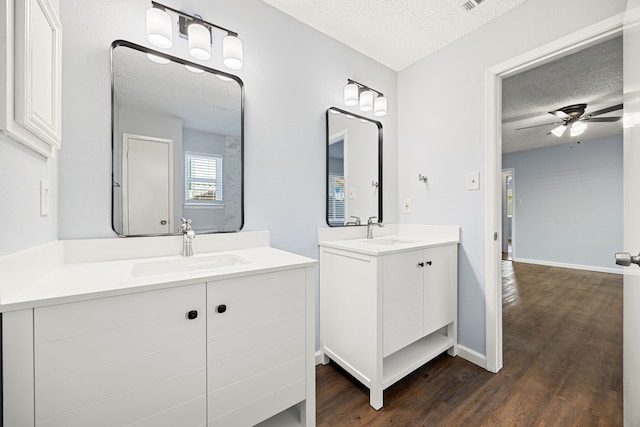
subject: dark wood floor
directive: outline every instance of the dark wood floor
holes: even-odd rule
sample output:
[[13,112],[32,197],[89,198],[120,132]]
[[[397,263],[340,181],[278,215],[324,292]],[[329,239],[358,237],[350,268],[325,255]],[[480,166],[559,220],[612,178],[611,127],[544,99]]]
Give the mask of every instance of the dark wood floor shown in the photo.
[[317,367],[317,426],[545,426],[622,426],[622,276],[534,265],[505,262],[503,266],[503,310],[504,368],[497,374],[492,374],[458,357],[441,356],[387,389],[384,394],[384,407],[377,412],[369,406],[368,390],[334,364]]

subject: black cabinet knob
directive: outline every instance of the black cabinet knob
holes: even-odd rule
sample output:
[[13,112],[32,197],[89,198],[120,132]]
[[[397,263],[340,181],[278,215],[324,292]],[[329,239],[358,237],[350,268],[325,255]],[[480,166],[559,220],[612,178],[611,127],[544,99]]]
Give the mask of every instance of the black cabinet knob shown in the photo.
[[426,264],[430,266],[432,265],[432,261],[427,261]]
[[192,310],[187,313],[187,318],[190,320],[196,319],[198,315],[198,314],[197,310]]
[[216,306],[216,311],[221,314],[227,311],[227,306],[223,304]]
[[421,262],[417,264],[419,267],[424,267],[424,262]]

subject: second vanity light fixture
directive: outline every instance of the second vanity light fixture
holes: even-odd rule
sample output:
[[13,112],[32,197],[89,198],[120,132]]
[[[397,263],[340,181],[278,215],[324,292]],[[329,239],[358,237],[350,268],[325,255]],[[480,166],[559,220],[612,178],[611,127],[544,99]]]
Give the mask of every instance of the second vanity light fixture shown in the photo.
[[367,112],[373,111],[374,115],[378,117],[386,116],[387,112],[387,98],[380,92],[370,87],[351,79],[347,79],[347,84],[344,88],[344,104],[347,106],[354,106],[359,104],[360,111]]
[[198,15],[191,15],[153,1],[152,6],[146,12],[147,37],[150,43],[160,48],[167,49],[173,46],[173,31],[172,20],[167,11],[175,13],[178,17],[178,32],[188,39],[189,53],[195,58],[201,60],[207,60],[211,59],[212,29],[216,29],[227,34],[222,41],[222,55],[225,66],[234,70],[241,69],[243,65],[243,45],[237,33],[204,20]]

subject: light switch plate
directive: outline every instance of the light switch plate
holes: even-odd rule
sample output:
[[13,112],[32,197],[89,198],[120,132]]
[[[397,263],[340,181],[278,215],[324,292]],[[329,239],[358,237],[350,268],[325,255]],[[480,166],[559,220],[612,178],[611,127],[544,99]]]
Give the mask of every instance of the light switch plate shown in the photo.
[[46,180],[40,179],[40,216],[49,216],[50,197],[50,193],[49,184]]
[[412,200],[409,198],[403,200],[403,213],[411,213],[412,209]]
[[467,174],[467,190],[479,190],[480,188],[480,173],[478,172],[471,172]]

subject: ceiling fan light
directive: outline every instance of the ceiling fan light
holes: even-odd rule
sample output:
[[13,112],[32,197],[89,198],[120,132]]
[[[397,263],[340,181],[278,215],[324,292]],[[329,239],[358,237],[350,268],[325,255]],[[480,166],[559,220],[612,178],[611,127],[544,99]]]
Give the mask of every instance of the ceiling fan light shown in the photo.
[[558,137],[560,137],[563,135],[567,128],[565,124],[561,125],[552,130],[551,133]]
[[579,122],[574,122],[571,126],[571,136],[573,137],[581,135],[585,131],[587,127],[586,123],[582,121],[577,121]]
[[358,94],[359,90],[357,85],[353,83],[348,83],[344,88],[344,104],[347,106],[354,106],[358,104]]

